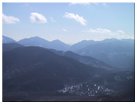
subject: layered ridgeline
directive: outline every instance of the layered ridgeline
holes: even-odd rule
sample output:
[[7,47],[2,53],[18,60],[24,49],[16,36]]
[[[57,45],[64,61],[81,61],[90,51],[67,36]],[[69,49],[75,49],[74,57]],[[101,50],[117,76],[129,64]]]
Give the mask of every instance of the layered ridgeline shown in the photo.
[[44,48],[36,46],[23,46],[18,43],[11,43],[3,44],[3,101],[134,101],[134,71],[117,71],[119,70],[103,62],[91,57],[78,55],[72,52],[64,52],[51,49]]
[[21,45],[26,46],[37,46],[45,48],[53,49],[65,51],[68,50],[70,46],[64,43],[59,40],[57,40],[49,41],[39,37],[26,38],[19,41],[16,41],[6,36],[3,36],[3,43],[11,43],[16,42]]
[[65,51],[69,48],[69,45],[68,45],[64,43],[59,40],[48,41],[39,37],[31,37],[33,38],[29,38],[23,39],[17,42],[20,44],[26,46],[40,46],[41,47],[53,49]]
[[70,50],[78,54],[82,55],[91,56],[108,64],[112,66],[120,68],[124,70],[134,70],[134,40],[130,39],[124,39],[120,40],[114,39],[106,39],[108,40],[98,41],[83,41],[78,43],[71,46]]
[[[88,41],[84,40],[71,46],[64,43],[58,40],[50,41],[48,41],[44,39],[37,37],[33,37],[31,38],[23,39],[17,42],[20,44],[26,46],[39,46],[45,48],[54,49],[64,51],[71,51],[76,53],[80,55],[93,57],[94,58],[104,62],[109,65],[114,67],[121,68],[123,70],[134,70],[134,40],[132,39],[124,39],[120,40],[114,39],[108,39],[101,41],[96,41],[90,40]],[[6,38],[10,39],[9,38],[4,36],[3,39],[5,43]],[[13,40],[12,38],[11,40]]]

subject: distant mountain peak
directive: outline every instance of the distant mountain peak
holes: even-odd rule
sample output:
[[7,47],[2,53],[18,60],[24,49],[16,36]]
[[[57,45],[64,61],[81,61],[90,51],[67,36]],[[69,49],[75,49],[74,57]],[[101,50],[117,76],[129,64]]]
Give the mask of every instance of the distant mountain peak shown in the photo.
[[34,37],[28,38],[26,38],[21,40],[17,43],[27,46],[38,46],[46,48],[59,50],[63,50],[63,51],[68,49],[69,47],[70,46],[66,44],[61,41],[56,39],[57,40],[49,41],[37,36]]
[[[25,39],[30,40],[31,39],[31,40],[46,40],[38,36],[30,37],[29,38],[25,38],[21,40],[25,40]],[[46,41],[47,41],[47,40]]]
[[3,43],[12,43],[17,42],[15,40],[11,38],[4,35],[2,36],[3,40]]
[[58,43],[66,45],[69,45],[65,43],[60,40],[56,39],[56,40],[51,41],[51,43]]
[[63,42],[57,39],[56,39],[51,42]]

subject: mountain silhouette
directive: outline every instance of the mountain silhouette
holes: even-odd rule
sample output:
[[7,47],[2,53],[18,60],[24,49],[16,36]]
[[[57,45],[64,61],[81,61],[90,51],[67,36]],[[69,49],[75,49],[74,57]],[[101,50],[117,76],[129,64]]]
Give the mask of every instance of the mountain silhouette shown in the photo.
[[13,39],[6,36],[2,36],[3,40],[3,43],[14,43],[16,41],[14,40]]
[[18,43],[25,46],[39,46],[45,48],[53,49],[66,51],[69,47],[70,46],[64,43],[59,40],[48,41],[42,38],[38,37],[30,37],[32,38],[28,38],[20,40]]
[[[88,40],[87,43],[89,45],[85,45],[84,48],[79,48],[76,50],[70,50],[78,54],[85,56],[89,56],[93,57],[110,65],[114,67],[120,68],[124,70],[134,70],[134,40],[130,39],[116,40],[118,39],[105,39],[107,40],[99,41],[90,41],[90,44]],[[80,43],[82,42],[78,43],[72,46],[72,47],[81,46]]]

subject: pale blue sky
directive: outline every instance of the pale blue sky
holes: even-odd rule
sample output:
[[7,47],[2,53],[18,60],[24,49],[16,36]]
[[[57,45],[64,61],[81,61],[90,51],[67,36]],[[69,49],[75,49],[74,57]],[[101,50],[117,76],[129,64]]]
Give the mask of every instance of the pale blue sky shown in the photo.
[[[134,4],[132,3],[94,3],[82,4],[62,3],[3,3],[3,35],[5,35],[17,40],[30,37],[37,36],[50,40],[58,39],[66,43],[71,43],[69,44],[75,43],[82,40],[101,40],[109,38],[125,39],[130,38],[134,38]],[[32,16],[32,18],[29,17]]]

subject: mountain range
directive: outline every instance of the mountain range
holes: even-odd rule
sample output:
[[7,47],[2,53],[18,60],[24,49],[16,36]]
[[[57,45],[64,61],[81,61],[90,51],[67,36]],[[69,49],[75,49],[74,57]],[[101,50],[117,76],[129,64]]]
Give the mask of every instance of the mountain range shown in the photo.
[[[77,54],[84,56],[88,56],[99,60],[102,61],[107,64],[111,66],[119,68],[123,70],[134,70],[134,40],[132,39],[124,39],[120,40],[114,39],[107,39],[102,41],[84,40],[75,44],[71,45],[68,45],[64,43],[59,40],[48,41],[42,38],[38,37],[33,37],[31,38],[26,38],[16,42],[19,44],[25,46],[39,46],[41,47],[50,49],[54,49],[58,51],[71,51]],[[8,41],[9,39],[13,41],[9,41],[11,42],[15,42],[14,40],[9,38],[5,36],[3,36],[3,43],[9,43]]]
[[[112,66],[120,68],[124,70],[134,70],[134,53],[135,55],[134,50],[134,40],[130,39],[116,40],[118,39],[106,39],[108,40],[98,41],[87,41],[87,43],[91,42],[90,43],[89,45],[85,45],[86,42],[82,43],[81,42],[76,44],[76,45],[74,44],[71,49],[73,50],[70,50],[78,54],[86,56],[91,56],[108,64]],[[77,46],[78,46],[79,46],[79,49],[75,50],[72,48]],[[83,47],[80,47],[81,46]]]
[[66,51],[69,47],[70,46],[64,43],[59,40],[48,41],[39,37],[31,37],[33,38],[29,38],[23,39],[17,42],[20,44],[26,46],[40,46],[41,47],[54,49],[59,50]]
[[[75,51],[75,53],[71,51],[65,51],[59,50],[52,48],[47,48],[48,46],[45,47],[45,40],[37,37],[29,39],[33,41],[26,40],[29,42],[25,45],[21,44],[18,41],[3,43],[3,101],[135,101],[135,81],[134,70],[122,70],[118,68],[104,62],[94,57],[89,56],[89,54],[81,55]],[[96,42],[94,41],[88,41],[88,44],[81,46],[85,48],[91,46],[90,42]],[[124,50],[119,49],[118,53]],[[72,49],[70,45],[68,50]],[[35,41],[38,39],[37,44]],[[84,43],[87,41],[83,41],[82,44]],[[107,40],[107,42],[113,40]],[[47,42],[47,44],[53,42]],[[103,41],[103,46],[105,46]],[[121,44],[126,44],[122,42]],[[57,41],[53,41],[56,43]],[[116,44],[119,45],[119,43]],[[33,43],[35,44],[30,44]]]

